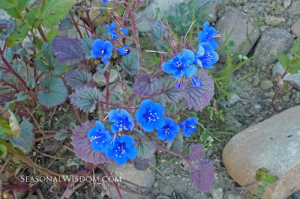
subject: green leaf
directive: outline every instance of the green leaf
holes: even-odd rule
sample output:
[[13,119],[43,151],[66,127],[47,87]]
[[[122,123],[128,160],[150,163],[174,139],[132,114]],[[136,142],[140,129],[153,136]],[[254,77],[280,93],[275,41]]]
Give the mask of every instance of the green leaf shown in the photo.
[[49,41],[53,40],[57,35],[58,33],[56,28],[52,28],[46,36]]
[[16,72],[20,72],[20,71],[22,67],[23,66],[19,63],[20,64],[15,65],[17,64],[13,64],[12,66]]
[[300,38],[298,38],[296,43],[294,45],[291,50],[291,54],[293,57],[300,56]]
[[300,58],[296,58],[298,59],[292,60],[291,67],[299,67],[300,65]]
[[133,51],[135,52],[132,52],[128,55],[123,57],[122,62],[121,60],[121,64],[122,68],[126,69],[130,74],[135,75],[138,73],[139,63],[139,56],[137,51]]
[[[17,137],[20,135],[21,131],[19,124],[19,123],[16,118],[14,114],[9,110],[1,110],[0,123],[1,127],[2,126],[4,133],[5,134],[10,136]],[[4,118],[4,113],[7,117],[8,118]]]
[[36,85],[35,78],[31,77],[32,78],[29,78],[26,84],[27,86],[31,88],[35,88]]
[[0,135],[4,134],[4,130],[2,126],[0,124]]
[[67,131],[65,130],[59,130],[61,131],[57,133],[54,138],[59,141],[65,140]]
[[2,78],[3,71],[0,70],[0,80],[1,82]]
[[0,147],[0,157],[5,158],[7,154],[7,150],[6,146],[1,144]]
[[140,142],[137,142],[135,145],[136,148],[138,152],[138,157],[145,158],[151,158],[153,155],[156,149],[156,147],[155,143],[150,141],[146,136],[145,136],[140,139]]
[[67,14],[71,8],[77,1],[78,0],[65,0],[61,1],[55,0],[47,0],[45,4],[43,5],[39,14],[41,15],[41,18],[43,23],[46,28],[51,28],[57,25]]
[[279,54],[278,57],[278,59],[284,69],[286,69],[291,63],[291,61],[289,57],[285,54]]
[[105,65],[103,64],[98,64],[96,69],[97,71],[98,72],[102,74],[109,68],[110,64],[111,63],[106,64]]
[[72,29],[74,26],[73,22],[71,18],[65,17],[67,18],[63,19],[59,25],[59,30],[65,30]]
[[15,8],[16,7],[16,3],[14,1],[10,0],[0,0],[0,8],[5,10],[8,9]]
[[265,191],[265,187],[261,185],[258,185],[258,195],[261,196],[263,195]]
[[20,136],[17,138],[15,138],[9,137],[9,140],[12,146],[17,147],[18,147],[25,152],[27,152],[31,149],[33,142],[33,141],[35,138],[35,137],[32,131],[33,129],[33,125],[25,118],[23,118],[23,122],[20,124],[21,132]]
[[4,54],[4,58],[9,62],[13,61],[12,60],[12,56],[13,56],[11,52],[11,48],[6,48]]
[[124,98],[120,93],[116,91],[112,91],[110,94],[110,100],[112,103],[116,103],[120,101],[122,102],[124,99]]
[[267,175],[264,177],[266,177],[265,181],[269,184],[272,184],[278,181],[279,178],[276,176]]
[[75,159],[69,159],[67,162],[67,166],[78,166],[79,164],[79,159],[77,158],[73,158]]
[[[15,27],[16,25],[14,20],[0,20],[0,23],[5,23],[9,24],[9,28],[3,29],[2,28],[2,32],[0,34],[0,40],[5,40],[5,39],[10,37],[13,32],[15,31]],[[10,47],[9,45],[8,47]]]
[[31,8],[27,14],[26,16],[27,22],[29,25],[33,27],[36,21],[35,22],[37,11],[38,13],[38,9],[35,7],[36,8]]
[[52,77],[48,77],[41,82],[42,89],[43,90],[39,92],[38,99],[39,103],[49,108],[50,107],[54,107],[64,102],[68,96],[67,88],[66,87],[63,81],[60,77],[50,76]]
[[289,72],[291,74],[297,74],[300,69],[300,66],[296,66],[292,68],[291,68]]
[[31,0],[17,0],[17,4],[19,11],[21,11],[25,10],[25,9],[30,1]]
[[81,44],[83,51],[85,54],[86,59],[89,59],[91,56],[91,51],[93,48],[93,42],[95,41],[91,38],[84,38],[81,40]]
[[231,40],[229,42],[229,47],[233,47],[234,46],[234,42],[235,41]]
[[26,99],[26,94],[24,92],[20,92],[19,94],[18,92],[17,101],[22,101]]
[[46,115],[45,114],[45,112],[39,109],[35,112],[38,114],[42,116]]

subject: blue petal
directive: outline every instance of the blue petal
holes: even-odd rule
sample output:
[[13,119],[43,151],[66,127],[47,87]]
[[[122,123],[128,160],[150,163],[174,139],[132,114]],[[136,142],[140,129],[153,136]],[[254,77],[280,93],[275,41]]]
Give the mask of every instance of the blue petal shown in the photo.
[[195,88],[201,88],[202,87],[202,83],[197,77],[193,76],[191,77],[191,81]]
[[174,140],[175,136],[175,133],[171,132],[173,133],[166,134],[166,141],[170,141]]
[[202,30],[200,33],[199,31],[198,39],[199,43],[206,42],[207,40],[206,39],[206,35]]
[[96,127],[100,132],[104,132],[105,131],[105,127],[104,126],[100,121],[96,121],[95,123]]
[[125,37],[126,34],[128,34],[128,29],[122,28],[120,28],[122,31]]
[[126,143],[126,147],[131,147],[135,145],[135,143],[132,137],[128,135],[122,135],[120,138],[120,142],[122,143]]
[[170,128],[171,131],[176,134],[180,132],[180,128],[179,125],[178,125],[174,123]]
[[94,58],[98,58],[100,55],[101,54],[100,51],[98,51],[94,49],[92,49],[91,52],[91,56]]
[[94,151],[100,151],[102,146],[102,141],[101,143],[100,139],[96,139],[92,141],[91,146]]
[[214,49],[210,43],[208,42],[204,42],[198,45],[200,46],[197,47],[202,46],[204,49],[205,53],[209,53],[213,51]]
[[153,104],[151,108],[152,108],[153,112],[157,113],[157,116],[161,116],[165,114],[165,111],[162,105],[158,103],[154,103],[156,104]]
[[183,133],[186,137],[190,137],[191,135],[189,134],[191,133],[186,130],[184,130]]
[[210,39],[209,42],[212,46],[214,48],[212,49],[217,49],[218,48],[218,44],[214,39]]
[[108,159],[109,158],[114,158],[115,156],[115,147],[110,145],[108,147],[107,145],[106,153],[105,153]]
[[107,56],[109,59],[111,57],[111,53],[113,49],[113,46],[111,42],[110,41],[106,41],[104,45],[105,50],[106,48],[106,52],[107,54],[109,51],[110,55],[109,57],[108,53]]
[[213,51],[212,53],[213,57],[213,62],[216,63],[219,59],[219,54],[218,56],[217,52]]
[[144,131],[148,132],[152,132],[154,129],[154,127],[151,121],[150,123],[147,122],[142,122],[141,125]]
[[109,62],[106,58],[107,57],[102,57],[102,62],[106,64],[110,63]]
[[89,130],[87,134],[89,139],[92,140],[96,138],[97,137],[101,136],[101,134],[96,128],[93,128],[89,129]]
[[121,158],[120,156],[116,156],[115,155],[114,160],[117,164],[122,165],[126,163],[128,159],[125,155],[121,155]]
[[104,41],[100,39],[98,39],[94,41],[93,44],[93,48],[100,48],[104,46]]
[[176,78],[180,78],[184,76],[185,74],[186,73],[182,70],[177,70],[173,73],[172,77]]
[[198,50],[196,54],[196,57],[200,57],[204,55],[205,54],[205,50],[203,46],[200,44],[199,44],[197,48],[198,48]]
[[193,63],[195,60],[195,55],[191,50],[185,49],[184,48],[183,53],[184,57],[182,61],[184,63],[182,64],[186,64]]
[[141,123],[143,118],[144,118],[143,115],[145,113],[144,110],[140,109],[138,109],[135,114],[135,117],[138,123]]
[[117,123],[113,123],[115,124],[111,125],[111,130],[113,134],[114,132],[114,134],[119,131],[120,127],[116,126],[119,124]]
[[173,64],[175,63],[165,62],[162,64],[162,68],[166,73],[170,74],[174,73],[177,69],[177,67]]
[[191,117],[187,119],[186,122],[190,125],[196,125],[198,123],[198,119],[194,117]]
[[209,22],[207,20],[204,24],[203,30],[206,34],[209,30]]
[[128,148],[126,151],[126,154],[129,159],[135,159],[137,156],[138,152],[136,148],[134,147],[130,147],[132,148]]
[[120,122],[118,121],[122,120],[121,112],[118,110],[111,110],[108,115],[109,121],[112,122]]
[[186,77],[190,77],[194,75],[197,71],[197,67],[194,65],[186,65],[183,70],[184,70],[185,74]]
[[157,130],[157,135],[159,139],[164,140],[165,140],[166,136],[166,134],[164,130],[164,128],[161,128]]
[[153,108],[151,107],[155,104],[154,103],[152,100],[148,99],[146,100],[145,100],[142,102],[140,107],[143,108],[147,108],[145,109]]
[[156,119],[155,123],[153,125],[155,129],[159,129],[163,127],[164,125],[164,119],[161,117],[158,118],[160,119]]
[[103,2],[106,6],[106,3],[109,1],[107,0],[103,0]]

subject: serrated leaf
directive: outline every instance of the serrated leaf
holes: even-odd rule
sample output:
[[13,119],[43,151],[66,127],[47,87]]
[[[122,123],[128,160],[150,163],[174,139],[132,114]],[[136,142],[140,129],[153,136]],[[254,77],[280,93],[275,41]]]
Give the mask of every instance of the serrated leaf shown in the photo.
[[265,191],[265,187],[261,185],[258,185],[258,195],[261,196],[263,195]]
[[206,69],[198,69],[197,73],[195,75],[202,83],[202,87],[200,88],[195,88],[192,83],[188,79],[183,89],[184,91],[184,97],[188,107],[190,109],[194,108],[194,110],[198,111],[202,111],[203,108],[210,104],[210,102],[214,94],[214,83],[210,76],[209,77],[208,73]]
[[35,6],[35,8],[31,8],[27,14],[26,16],[27,22],[30,26],[34,26],[34,25],[36,21],[35,18],[36,20],[36,15],[38,10]]
[[97,72],[101,74],[102,74],[109,68],[110,64],[111,63],[106,64],[105,65],[103,64],[98,64],[96,68]]
[[[9,26],[9,28],[3,29],[2,28],[2,32],[0,34],[0,40],[5,40],[5,39],[10,37],[13,32],[15,31],[15,27],[16,25],[14,20],[0,20],[0,23],[5,24],[7,23]],[[2,8],[1,5],[0,7]]]
[[144,137],[140,138],[139,141],[136,142],[135,146],[138,152],[138,157],[147,159],[152,157],[156,149],[156,145],[155,143],[150,141],[145,135]]
[[278,57],[278,59],[284,69],[286,69],[289,65],[290,67],[291,62],[290,58],[285,54],[279,54]]
[[110,100],[112,103],[116,103],[120,101],[121,103],[124,99],[124,98],[120,93],[116,91],[112,91],[110,94]]
[[56,133],[54,137],[56,140],[60,141],[65,140],[67,131],[65,130],[60,130],[60,132]]
[[51,76],[44,79],[41,83],[42,89],[39,93],[38,98],[39,103],[49,108],[50,107],[54,107],[64,102],[68,96],[67,88],[66,87],[63,81],[60,77]]
[[130,74],[135,75],[138,73],[139,63],[139,57],[138,52],[134,51],[135,52],[132,52],[128,55],[127,56],[123,56],[123,58],[120,65],[127,70]]
[[5,158],[7,154],[7,150],[6,146],[1,144],[0,147],[0,157]]
[[163,24],[160,22],[157,21],[152,23],[151,27],[153,31],[152,36],[151,34],[151,39],[154,44],[155,44],[160,41],[164,39],[167,39],[168,37],[168,35],[165,29]]
[[33,129],[33,125],[25,118],[23,118],[23,122],[20,124],[21,132],[20,136],[17,138],[15,138],[9,137],[9,140],[12,146],[17,147],[18,147],[25,152],[27,152],[31,149],[33,140],[35,139],[35,137],[32,131]]
[[59,30],[66,30],[71,29],[75,26],[74,25],[72,21],[72,19],[67,17],[68,18],[63,19],[59,25]]
[[71,70],[64,74],[64,77],[66,81],[67,85],[71,86],[72,89],[83,87],[89,83],[90,83],[92,78],[92,74],[87,71],[84,69],[77,69],[75,70]]
[[31,88],[35,88],[36,85],[35,78],[31,77],[31,79],[30,77],[26,83],[27,86]]
[[16,3],[14,1],[8,0],[1,0],[0,3],[0,5],[1,9],[5,9],[3,10],[14,8],[16,7]]
[[83,38],[81,41],[81,43],[82,49],[85,54],[86,59],[89,59],[91,56],[91,51],[93,48],[93,44],[94,40],[91,38]]
[[4,54],[3,55],[5,59],[9,62],[13,61],[12,60],[13,54],[12,56],[11,49],[12,48],[6,48]]
[[214,179],[213,162],[205,159],[205,149],[203,145],[194,144],[190,144],[190,154],[186,156],[183,157],[185,157],[185,161],[187,161],[190,173],[190,177],[192,182],[197,189],[203,192],[211,191]]
[[161,79],[163,87],[163,89],[164,93],[160,94],[163,95],[167,103],[172,103],[170,104],[177,103],[184,97],[184,90],[182,89],[178,89],[175,87],[176,83],[176,79],[170,76]]
[[266,177],[265,181],[269,184],[272,184],[277,182],[279,178],[276,176],[267,175],[264,177]]
[[46,36],[49,41],[53,40],[57,35],[58,33],[56,28],[52,28],[48,33]]
[[299,72],[300,68],[300,66],[296,66],[292,68],[289,70],[290,75],[291,74],[297,74]]
[[135,82],[133,85],[133,91],[134,93],[139,95],[140,96],[150,96],[160,92],[161,91],[163,86],[162,85],[161,81],[157,78],[151,78],[153,77],[149,74],[142,74],[137,77],[136,76]]
[[53,0],[47,0],[43,6],[42,5],[41,10],[39,14],[40,15],[43,22],[43,25],[47,28],[51,28],[57,25],[58,25],[59,21],[63,19],[67,14],[71,8],[77,1],[75,0],[65,0],[61,1]]
[[97,103],[101,101],[102,97],[102,93],[95,87],[94,88],[85,86],[76,90],[71,96],[70,94],[71,103],[81,110],[85,112],[92,112],[95,110],[96,106]]
[[83,53],[80,40],[76,39],[72,39],[67,37],[61,36],[57,36],[52,42],[52,44],[55,57],[56,55],[56,60],[59,62],[63,62],[63,63],[80,61],[83,57]]
[[87,134],[88,130],[92,128],[95,128],[95,121],[86,121],[86,122],[81,125],[83,126],[76,126],[73,130],[73,135],[74,133],[72,144],[74,147],[74,151],[76,152],[76,156],[80,157],[82,160],[95,164],[102,164],[108,162],[108,163],[112,162],[112,160],[107,158],[105,154],[104,154],[100,151],[94,151],[91,147],[91,142],[88,137]]
[[298,59],[293,60],[291,64],[292,67],[299,67],[300,65],[300,58],[296,58]]
[[180,152],[183,146],[183,137],[182,133],[178,133],[173,141],[172,147],[174,151],[179,152]]

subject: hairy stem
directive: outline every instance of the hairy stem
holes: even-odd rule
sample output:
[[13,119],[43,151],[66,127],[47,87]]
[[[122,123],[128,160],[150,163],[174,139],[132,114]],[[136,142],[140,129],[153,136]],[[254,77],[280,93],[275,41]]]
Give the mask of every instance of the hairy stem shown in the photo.
[[71,11],[69,11],[69,13],[73,22],[73,24],[74,24],[76,28],[78,33],[79,33],[81,40],[83,38],[82,34],[78,26],[78,24],[77,24]]
[[157,149],[159,149],[167,152],[180,158],[185,159],[186,159],[184,156],[178,153],[176,153],[176,152],[161,146],[158,146],[157,144]]
[[44,42],[48,42],[48,40],[40,24],[38,27],[38,30]]

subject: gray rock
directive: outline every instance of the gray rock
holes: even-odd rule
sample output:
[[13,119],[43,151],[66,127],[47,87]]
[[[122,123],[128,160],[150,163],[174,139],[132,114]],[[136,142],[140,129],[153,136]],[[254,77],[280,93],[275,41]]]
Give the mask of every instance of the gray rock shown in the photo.
[[140,8],[144,8],[148,5],[151,0],[142,0],[142,3]]
[[291,4],[292,0],[284,0],[283,4],[284,8],[288,8]]
[[59,168],[59,173],[64,174],[66,170],[66,167],[64,165],[60,165]]
[[[185,0],[152,0],[148,5],[146,9],[142,9],[138,11],[137,15],[137,19],[136,21],[142,20],[137,26],[137,27],[140,31],[141,32],[146,32],[151,30],[151,26],[152,22],[163,17],[163,16],[166,12],[171,15],[174,11],[177,5],[177,4],[187,1]],[[160,10],[160,12],[158,12],[157,8],[161,9]]]
[[267,80],[263,81],[262,81],[260,85],[260,88],[265,91],[266,91],[272,88],[273,87],[273,83],[271,81]]
[[[300,112],[300,105],[287,110],[241,132],[234,136],[225,147],[223,153],[223,160],[227,170],[233,179],[242,186],[248,185],[252,183],[258,169],[261,168],[266,168],[269,172],[270,175],[279,176],[279,180],[266,188],[262,199],[283,199],[300,189],[300,154],[300,126],[299,122]],[[257,195],[257,185],[246,186],[248,190]]]
[[259,67],[266,66],[269,64],[275,63],[277,60],[277,56],[282,53],[284,54],[286,53],[292,48],[294,41],[290,33],[283,29],[275,28],[269,28],[264,31],[264,32],[258,42],[253,54],[257,54],[257,56],[251,62],[253,66]]
[[289,10],[287,10],[289,14],[294,15],[299,15],[300,13],[300,1],[296,0],[295,0],[291,3],[293,4],[287,9]]
[[157,199],[171,199],[169,197],[160,195],[155,198]]
[[211,23],[215,23],[217,20],[217,16],[219,12],[221,9],[221,4],[217,2],[213,2],[211,1],[202,6],[196,14],[199,13],[203,13],[201,14],[205,13],[207,16],[206,18],[205,16],[205,21],[207,21]]
[[6,11],[5,11],[2,9],[0,9],[0,20],[8,20],[10,17],[11,16],[7,14]]
[[[153,184],[155,180],[155,170],[148,170],[142,171],[135,169],[133,164],[125,163],[127,164],[122,165],[118,165],[115,163],[111,163],[107,168],[108,171],[113,172],[114,176],[116,176],[122,179],[122,180],[126,180],[134,183],[138,185],[142,188],[144,189],[151,190]],[[123,197],[123,199],[141,199],[144,197],[140,197],[121,190],[121,193]],[[137,187],[133,185],[128,183],[122,182],[127,188],[133,191],[139,192],[138,188]],[[115,197],[118,198],[117,196],[118,196],[115,190],[111,185],[110,189]],[[154,158],[152,162],[153,165],[156,165],[156,159]],[[104,184],[104,188],[106,189],[106,187]]]
[[281,22],[284,22],[285,20],[285,19],[281,17],[279,18],[274,16],[268,15],[266,15],[265,18],[265,23],[269,25],[274,26],[281,24]]
[[[102,87],[106,85],[106,80],[104,74],[101,74],[97,72],[93,76],[93,80],[98,87]],[[118,79],[118,72],[116,70],[112,69],[111,68],[110,73],[109,82],[110,84],[116,82]]]
[[231,4],[232,3],[237,6],[240,6],[248,2],[246,1],[248,0],[231,0]]
[[232,105],[237,102],[241,99],[236,93],[232,93],[234,94],[231,94],[230,99],[228,101],[228,105]]
[[292,32],[296,37],[300,37],[300,18],[291,28]]
[[[224,15],[217,22],[215,27],[218,32],[221,36],[216,38],[216,40],[219,45],[219,47],[225,42],[226,38],[226,29],[229,34],[233,28],[233,32],[229,38],[229,42],[230,40],[234,41],[234,45],[231,49],[233,53],[235,53],[239,47],[244,41],[251,32],[252,31],[254,27],[251,21],[248,17],[238,10],[233,8],[228,7],[226,10]],[[252,36],[243,49],[240,54],[245,55],[247,55],[250,51],[253,46],[258,39],[260,35],[260,30],[256,29]],[[226,52],[223,52],[220,56],[220,61],[225,63],[226,59]]]
[[223,197],[223,192],[222,188],[216,188],[218,189],[214,189],[210,192],[213,198],[214,199],[222,199]]

